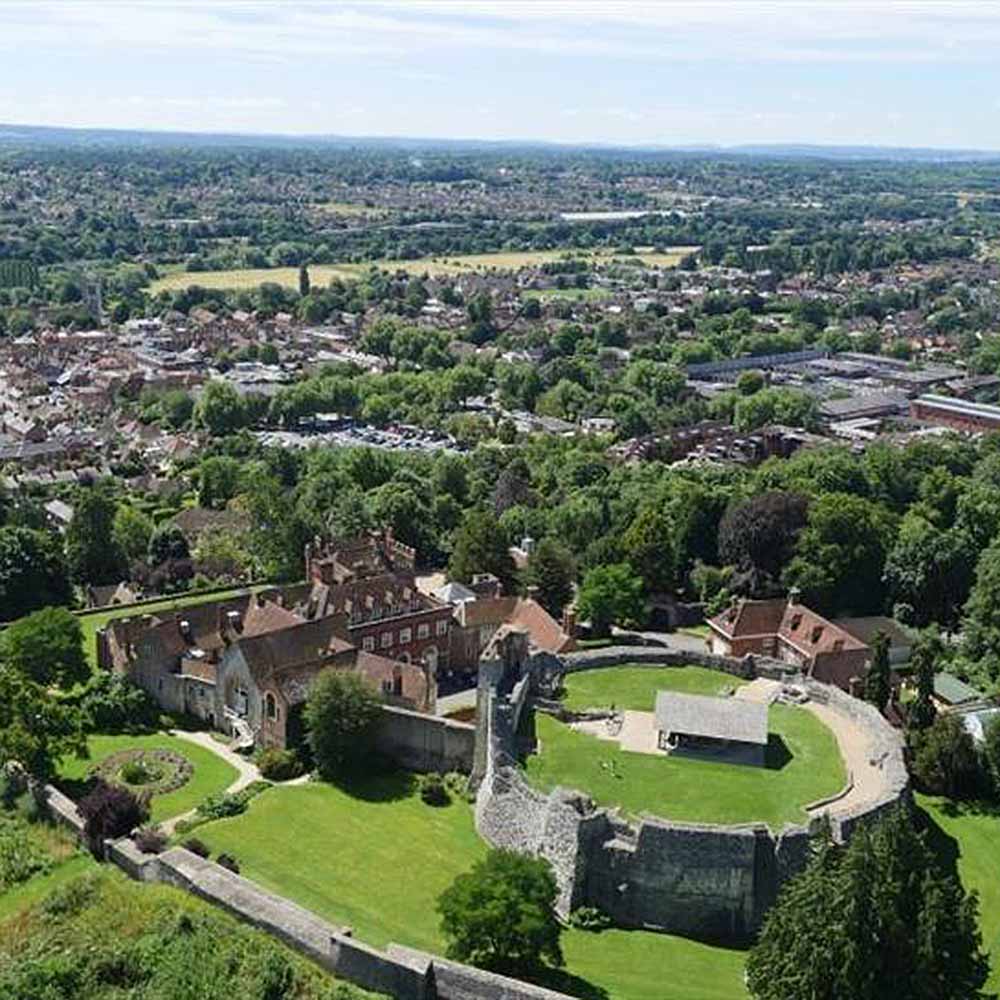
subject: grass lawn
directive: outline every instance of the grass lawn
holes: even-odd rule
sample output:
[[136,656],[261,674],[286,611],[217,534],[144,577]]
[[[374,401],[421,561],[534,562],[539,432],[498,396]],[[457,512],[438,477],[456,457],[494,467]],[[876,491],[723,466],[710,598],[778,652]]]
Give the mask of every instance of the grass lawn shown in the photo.
[[[254,799],[245,814],[199,827],[198,835],[214,852],[225,851],[238,857],[243,874],[270,890],[290,898],[336,924],[351,925],[359,939],[380,947],[391,941],[439,953],[445,948],[435,911],[436,897],[458,874],[467,870],[488,850],[475,832],[471,807],[460,801],[439,809],[424,805],[405,774],[367,778],[349,792],[323,784],[271,788]],[[562,935],[568,971],[552,973],[545,984],[591,1000],[662,1000],[664,971],[670,969],[672,1000],[725,1000],[742,997],[742,953],[651,932],[608,931],[597,934],[571,930]]]
[[[450,255],[412,260],[381,259],[362,263],[349,263],[309,266],[310,279],[314,286],[325,285],[334,277],[346,279],[357,278],[373,265],[383,269],[417,275],[448,276],[490,269],[509,270],[560,260],[570,255],[583,257],[596,262],[607,262],[619,256],[624,260],[639,260],[650,266],[675,266],[691,248],[669,249],[661,253],[653,251],[621,256],[610,250],[579,250],[564,248],[555,250],[531,251],[514,251],[461,255]],[[274,282],[293,289],[298,289],[298,267],[280,267],[269,269],[239,269],[199,272],[171,271],[150,284],[150,294],[181,289],[196,285],[206,288],[241,289],[255,288],[264,282]]]
[[247,593],[247,587],[205,594],[194,594],[166,597],[162,600],[143,604],[118,606],[104,611],[79,616],[83,636],[84,648],[89,663],[96,668],[96,633],[110,622],[118,618],[163,612],[217,600],[223,600]]
[[84,873],[95,868],[98,864],[91,855],[81,850],[55,865],[49,872],[35,876],[23,883],[0,894],[0,922],[13,915],[39,902],[52,891]]
[[237,779],[238,773],[232,766],[210,751],[180,738],[161,733],[145,735],[95,735],[88,738],[89,760],[65,759],[60,768],[60,783],[84,780],[93,766],[114,752],[129,749],[166,749],[181,754],[190,761],[194,769],[191,779],[176,791],[153,797],[151,805],[151,820],[157,822],[180,815],[192,809],[210,794],[222,791]]
[[[807,818],[802,806],[842,789],[846,775],[834,735],[806,709],[776,704],[770,710],[768,766],[764,768],[675,757],[665,757],[622,751],[617,743],[581,733],[539,712],[534,719],[541,750],[527,759],[525,769],[531,783],[547,791],[559,785],[584,791],[602,805],[618,806],[631,815],[646,813],[684,821],[715,823],[764,822],[776,830],[786,823],[800,823]],[[699,694],[715,694],[740,682],[730,676],[696,667],[668,668],[610,668],[566,676],[566,704],[573,709],[614,704],[619,708],[651,711],[656,690],[667,689]],[[614,769],[601,766],[613,761]]]
[[718,695],[724,694],[745,683],[741,678],[695,666],[666,667],[620,666],[567,674],[564,681],[565,693],[563,702],[568,709],[606,708],[613,703],[617,709],[648,711],[652,710],[657,690],[667,689],[691,694]]
[[1000,843],[1000,811],[995,806],[957,803],[943,798],[916,795],[917,803],[933,823],[931,841],[946,864],[954,863],[966,890],[975,890],[979,896],[979,910],[984,950],[991,955],[991,976],[986,986],[987,992],[1000,993],[1000,884],[997,854]]

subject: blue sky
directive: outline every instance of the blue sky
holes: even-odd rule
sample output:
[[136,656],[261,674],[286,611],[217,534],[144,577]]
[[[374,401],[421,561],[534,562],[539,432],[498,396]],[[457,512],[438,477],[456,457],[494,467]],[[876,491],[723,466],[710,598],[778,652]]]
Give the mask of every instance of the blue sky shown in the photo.
[[899,2],[672,2],[559,2],[555,0],[408,0],[394,3],[200,2],[0,0],[0,123],[221,131],[453,137],[668,144],[774,142],[839,143],[1000,149],[1000,1]]

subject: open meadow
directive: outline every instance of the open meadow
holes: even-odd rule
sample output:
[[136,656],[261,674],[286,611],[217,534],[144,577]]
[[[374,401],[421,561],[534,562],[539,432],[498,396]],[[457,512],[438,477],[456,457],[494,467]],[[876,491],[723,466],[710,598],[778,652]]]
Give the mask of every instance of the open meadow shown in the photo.
[[[418,276],[442,277],[481,272],[514,270],[560,260],[573,256],[606,263],[614,259],[637,260],[650,267],[674,267],[693,248],[677,247],[662,251],[646,250],[632,254],[622,254],[609,250],[578,250],[510,251],[491,253],[443,256],[409,260],[382,259],[361,263],[327,264],[308,265],[312,285],[322,286],[337,278],[348,280],[357,277],[373,266],[392,272],[400,271]],[[299,272],[297,267],[279,267],[268,269],[259,268],[192,272],[177,270],[167,273],[152,283],[149,290],[151,294],[182,289],[195,285],[207,288],[233,290],[253,289],[266,282],[273,282],[289,288],[298,288]]]

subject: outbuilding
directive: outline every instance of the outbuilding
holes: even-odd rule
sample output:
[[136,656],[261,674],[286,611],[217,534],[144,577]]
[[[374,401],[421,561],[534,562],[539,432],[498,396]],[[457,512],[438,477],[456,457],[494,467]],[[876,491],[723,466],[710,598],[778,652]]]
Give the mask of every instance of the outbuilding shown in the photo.
[[732,763],[765,766],[768,738],[768,705],[734,697],[718,697],[686,694],[661,690],[656,696],[655,716],[659,748],[670,753],[718,759]]

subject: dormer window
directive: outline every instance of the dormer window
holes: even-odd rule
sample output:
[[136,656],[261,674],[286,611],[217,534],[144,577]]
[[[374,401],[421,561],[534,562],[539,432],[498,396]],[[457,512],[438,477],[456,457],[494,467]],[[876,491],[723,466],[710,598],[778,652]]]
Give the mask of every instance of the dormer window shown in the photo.
[[793,631],[797,630],[801,623],[802,614],[797,614],[792,617],[790,625],[791,630]]
[[818,643],[822,635],[823,631],[823,626],[815,626],[812,631],[811,638],[811,643],[814,644]]

